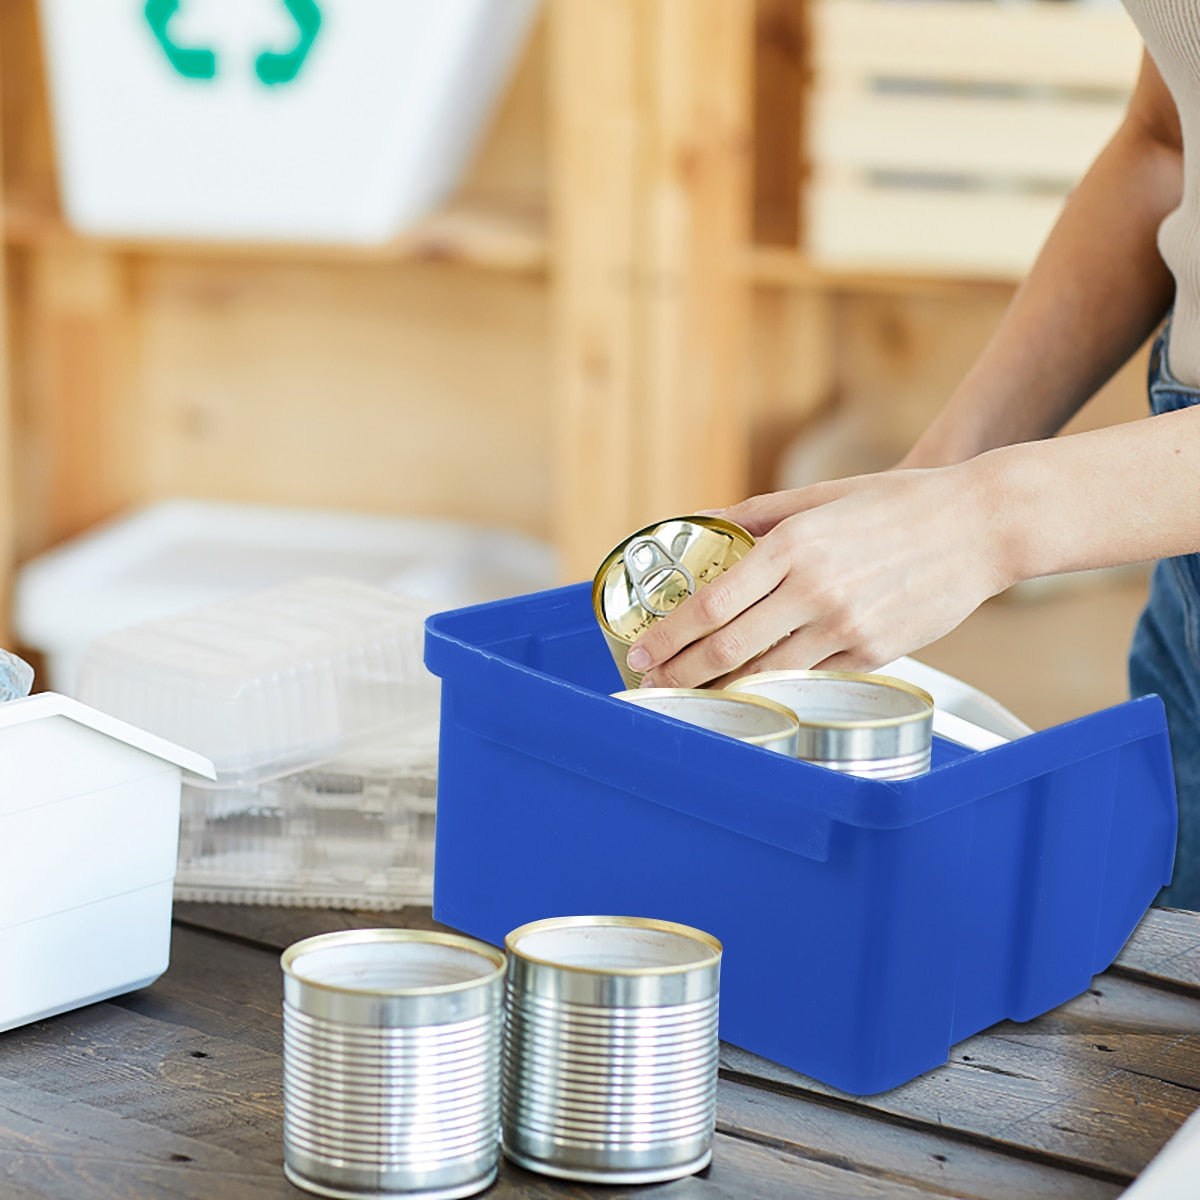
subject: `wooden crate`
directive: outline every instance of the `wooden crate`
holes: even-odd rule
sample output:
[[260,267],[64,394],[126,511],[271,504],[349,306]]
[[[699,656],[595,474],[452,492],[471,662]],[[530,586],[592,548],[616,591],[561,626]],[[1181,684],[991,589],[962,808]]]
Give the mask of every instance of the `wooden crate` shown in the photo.
[[1139,66],[1140,40],[1131,21],[1118,6],[1027,0],[997,4],[978,0],[813,0],[813,82],[807,142],[812,176],[804,200],[807,250],[814,261],[826,267],[1014,278],[1025,273],[1070,191],[1120,121]]

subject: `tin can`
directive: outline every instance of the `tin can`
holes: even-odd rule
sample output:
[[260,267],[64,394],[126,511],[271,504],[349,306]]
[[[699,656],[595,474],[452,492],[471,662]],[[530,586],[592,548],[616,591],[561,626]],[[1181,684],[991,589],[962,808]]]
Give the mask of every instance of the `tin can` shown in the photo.
[[642,676],[628,668],[625,661],[630,645],[653,623],[670,612],[697,589],[725,571],[754,545],[754,538],[743,528],[722,518],[695,515],[673,518],[645,527],[623,541],[606,556],[593,580],[592,605],[625,687],[637,688]]
[[530,1170],[564,1179],[611,1184],[643,1184],[678,1178],[702,1169],[710,1161],[716,1110],[720,942],[698,929],[665,921],[616,916],[580,916],[543,920],[519,927],[508,935],[509,967],[503,1059],[502,1131],[505,1156]]
[[799,721],[791,710],[771,699],[744,692],[715,689],[644,688],[614,693],[614,697],[662,714],[793,757],[797,756],[799,747]]
[[883,675],[813,670],[779,670],[746,675],[727,685],[727,691],[770,699],[790,709],[799,720],[797,757],[846,773],[882,779],[907,779],[928,770],[931,754],[934,699],[925,690],[904,681]]
[[374,929],[336,932],[299,941],[283,952],[284,1126],[285,1174],[297,1186],[324,1196],[446,1200],[473,1195],[492,1183],[498,1168],[499,1086],[505,958],[501,951],[470,938],[427,931]]

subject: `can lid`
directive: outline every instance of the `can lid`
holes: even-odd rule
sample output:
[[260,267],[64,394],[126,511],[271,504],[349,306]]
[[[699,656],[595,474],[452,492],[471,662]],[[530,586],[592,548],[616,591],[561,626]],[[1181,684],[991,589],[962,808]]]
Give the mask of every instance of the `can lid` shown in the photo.
[[473,938],[447,932],[386,927],[332,931],[303,939],[288,946],[279,958],[283,973],[309,989],[352,996],[409,997],[460,992],[491,982],[505,973],[506,961],[503,951]]
[[876,673],[810,669],[781,669],[745,675],[727,684],[726,690],[741,695],[750,695],[775,701],[794,712],[802,729],[806,727],[834,730],[879,729],[909,725],[929,725],[935,707],[933,698],[925,689],[901,679]]
[[606,556],[593,580],[593,608],[603,628],[620,641],[632,643],[641,633],[698,589],[725,571],[754,545],[754,538],[741,527],[720,517],[684,516],[654,523],[626,538]]
[[796,713],[772,698],[732,690],[673,688],[638,688],[613,693],[614,698],[757,745],[771,746],[784,737],[795,738],[799,725]]
[[699,928],[663,919],[621,915],[574,915],[534,920],[507,933],[504,945],[509,954],[535,964],[566,973],[601,973],[614,976],[669,976],[718,965],[724,951],[718,938]]

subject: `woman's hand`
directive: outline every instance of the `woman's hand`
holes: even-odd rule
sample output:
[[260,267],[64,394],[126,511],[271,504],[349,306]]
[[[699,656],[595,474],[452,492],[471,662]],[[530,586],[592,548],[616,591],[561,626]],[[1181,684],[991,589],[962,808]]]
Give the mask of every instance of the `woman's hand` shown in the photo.
[[1183,195],[1182,137],[1173,99],[1149,56],[1145,54],[1128,115],[1073,193],[995,335],[902,469],[754,498],[723,513],[760,539],[747,556],[646,631],[629,651],[628,664],[652,686],[693,686],[752,670],[790,666],[871,669],[931,642],[957,625],[985,599],[1025,577],[1197,551],[1196,464],[1200,462],[1200,414],[1170,414],[1096,433],[1050,437],[1147,338],[1173,301],[1175,283],[1157,248],[1157,230]]
[[720,513],[755,534],[757,545],[743,558],[643,634],[629,651],[629,667],[647,672],[642,686],[693,687],[756,670],[791,668],[872,670],[949,632],[986,599],[1016,581],[1006,575],[1003,529],[991,497],[989,455],[960,464],[923,470],[893,470],[753,498]]

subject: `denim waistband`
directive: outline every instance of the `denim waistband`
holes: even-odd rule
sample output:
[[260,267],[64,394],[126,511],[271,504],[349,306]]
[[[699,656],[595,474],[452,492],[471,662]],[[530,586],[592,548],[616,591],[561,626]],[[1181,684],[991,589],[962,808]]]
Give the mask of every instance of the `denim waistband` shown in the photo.
[[1182,383],[1171,374],[1168,363],[1171,322],[1169,317],[1153,342],[1148,364],[1147,384],[1151,412],[1155,414],[1182,409],[1200,403],[1200,389]]

